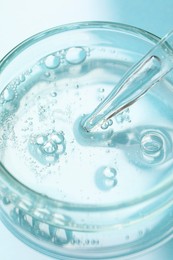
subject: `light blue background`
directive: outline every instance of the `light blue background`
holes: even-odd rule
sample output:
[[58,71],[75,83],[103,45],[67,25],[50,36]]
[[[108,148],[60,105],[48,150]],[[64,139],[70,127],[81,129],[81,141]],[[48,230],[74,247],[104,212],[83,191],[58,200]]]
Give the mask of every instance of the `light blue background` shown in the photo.
[[[0,0],[0,59],[11,49],[20,42],[30,36],[40,31],[62,24],[72,22],[92,20],[104,20],[125,23],[139,27],[161,36],[173,29],[173,0],[32,0],[28,1],[22,0]],[[18,240],[0,223],[0,260],[49,260],[49,257],[42,255],[26,246]],[[158,249],[153,252],[142,257],[132,258],[132,260],[173,260],[173,241],[171,241],[164,246]]]

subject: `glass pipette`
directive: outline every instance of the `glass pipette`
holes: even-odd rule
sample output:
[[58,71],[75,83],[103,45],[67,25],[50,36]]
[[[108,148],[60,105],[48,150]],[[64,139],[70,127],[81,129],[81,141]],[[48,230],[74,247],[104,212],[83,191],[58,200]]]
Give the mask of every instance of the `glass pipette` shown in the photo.
[[173,31],[171,31],[158,42],[140,61],[127,71],[127,72],[117,84],[110,93],[98,106],[92,113],[86,116],[82,122],[83,128],[88,132],[90,132],[107,121],[109,119],[115,115],[119,113],[130,106],[140,98],[156,83],[164,76],[173,68]]

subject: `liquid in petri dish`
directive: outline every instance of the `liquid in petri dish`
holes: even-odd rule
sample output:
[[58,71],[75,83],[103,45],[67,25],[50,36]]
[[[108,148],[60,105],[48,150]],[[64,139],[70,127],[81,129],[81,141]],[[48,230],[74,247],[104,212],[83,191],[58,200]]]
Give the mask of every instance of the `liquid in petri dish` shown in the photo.
[[147,93],[138,101],[130,107],[105,122],[92,133],[86,133],[82,126],[82,121],[111,91],[122,76],[132,64],[129,55],[133,56],[138,54],[130,53],[124,54],[121,59],[121,54],[109,47],[73,46],[71,48],[60,50],[43,57],[26,72],[24,72],[9,83],[0,95],[0,125],[1,161],[10,173],[18,180],[32,189],[53,198],[66,202],[88,204],[96,204],[117,203],[140,196],[153,189],[162,181],[166,181],[171,173],[170,166],[172,162],[172,149],[173,131],[171,131],[173,106],[169,98],[173,93],[173,88],[170,82],[163,80],[154,88]]

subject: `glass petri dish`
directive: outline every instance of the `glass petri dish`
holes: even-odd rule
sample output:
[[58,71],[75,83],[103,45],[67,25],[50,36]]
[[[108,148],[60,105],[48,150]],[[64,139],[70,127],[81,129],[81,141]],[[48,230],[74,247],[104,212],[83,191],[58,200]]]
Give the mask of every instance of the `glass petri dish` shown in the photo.
[[0,174],[1,220],[14,234],[31,247],[43,253],[62,260],[67,259],[115,259],[140,253],[164,242],[172,236],[173,214],[173,199],[172,142],[173,138],[172,117],[173,106],[172,102],[173,92],[172,74],[170,73],[133,105],[126,109],[91,133],[86,133],[82,126],[82,119],[88,114],[105,98],[126,71],[142,57],[151,48],[159,41],[158,37],[140,29],[128,25],[106,22],[85,22],[60,26],[38,34],[21,43],[2,59],[0,65]]

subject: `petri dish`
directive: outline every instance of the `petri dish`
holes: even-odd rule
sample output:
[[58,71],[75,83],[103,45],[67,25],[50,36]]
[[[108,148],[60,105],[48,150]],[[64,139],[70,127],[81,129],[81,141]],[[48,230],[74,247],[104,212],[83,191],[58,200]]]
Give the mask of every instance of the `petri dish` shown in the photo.
[[88,114],[105,98],[126,71],[159,41],[158,37],[148,32],[128,25],[106,22],[85,22],[61,26],[40,33],[22,42],[1,60],[0,65],[1,82],[0,87],[0,202],[1,220],[14,235],[33,248],[45,254],[62,260],[69,259],[115,259],[130,256],[150,249],[171,238],[172,234],[173,216],[172,194],[173,174],[172,168],[173,162],[172,142],[173,138],[172,117],[173,106],[172,102],[173,92],[172,72],[170,73],[133,105],[106,122],[92,133],[87,133],[82,126],[82,120]]

